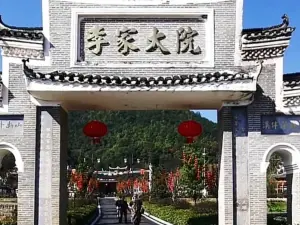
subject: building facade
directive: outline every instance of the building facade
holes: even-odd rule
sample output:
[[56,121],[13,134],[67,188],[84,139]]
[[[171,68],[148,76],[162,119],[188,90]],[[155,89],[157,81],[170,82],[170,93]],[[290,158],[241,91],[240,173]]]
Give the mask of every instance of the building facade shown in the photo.
[[19,172],[18,187],[18,225],[40,224],[65,225],[67,204],[66,162],[67,156],[67,122],[68,110],[146,110],[163,109],[167,110],[206,109],[218,109],[220,159],[219,190],[219,225],[246,224],[267,225],[266,172],[270,156],[276,151],[283,156],[288,185],[288,219],[291,224],[300,223],[300,193],[296,187],[300,185],[299,168],[299,120],[298,114],[300,103],[300,74],[283,75],[283,56],[295,29],[290,26],[288,15],[283,15],[281,24],[265,28],[243,29],[243,0],[43,0],[43,28],[34,28],[9,26],[0,19],[0,45],[2,49],[1,111],[0,150],[14,153]]

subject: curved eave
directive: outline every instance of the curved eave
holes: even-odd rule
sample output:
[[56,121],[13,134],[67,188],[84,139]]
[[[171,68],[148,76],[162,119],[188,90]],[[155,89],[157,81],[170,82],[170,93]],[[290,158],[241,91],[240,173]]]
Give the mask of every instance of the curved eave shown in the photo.
[[140,86],[126,85],[122,86],[114,85],[102,85],[83,83],[54,82],[49,80],[34,80],[26,77],[27,91],[36,91],[40,92],[45,91],[64,91],[62,92],[71,91],[88,91],[99,92],[103,91],[126,92],[173,92],[177,91],[188,92],[196,92],[219,91],[223,91],[246,92],[256,92],[256,81],[251,80],[247,80],[231,82],[207,83],[200,84],[196,84],[170,85],[146,86]]
[[27,45],[27,49],[28,48],[39,50],[42,50],[44,41],[43,28],[39,27],[22,27],[10,26],[4,23],[0,14],[0,46],[20,47],[21,48]]
[[289,45],[292,35],[296,28],[289,27],[289,19],[286,14],[282,17],[283,21],[281,24],[275,26],[264,28],[244,29],[242,32],[242,59],[245,61],[253,60],[274,58],[279,57],[283,57],[286,49]]
[[[182,76],[141,77],[121,77],[115,76],[111,77],[96,75],[84,75],[76,73],[56,72],[48,73],[47,74],[36,72],[26,66],[26,62],[24,59],[24,72],[27,90],[34,98],[40,101],[55,102],[70,110],[85,110],[89,109],[100,110],[142,110],[169,109],[178,110],[196,108],[209,109],[216,109],[221,108],[224,102],[234,102],[250,100],[256,90],[257,77],[261,70],[261,63],[255,73],[249,73],[245,79],[237,79],[233,80],[233,74],[226,74],[231,78],[224,81],[224,75],[216,77],[210,76],[197,77],[192,75]],[[69,82],[71,78],[74,82]],[[221,77],[223,80],[216,79]]]
[[212,84],[190,85],[162,86],[151,87],[131,86],[119,86],[88,84],[76,84],[36,80],[31,80],[25,77],[27,90],[32,97],[39,101],[48,102],[54,102],[62,106],[68,110],[153,110],[158,109],[175,110],[198,109],[217,109],[221,108],[224,102],[235,102],[251,100],[256,88],[256,81],[241,82]]
[[8,25],[7,24],[3,22],[2,16],[0,14],[0,27],[2,27],[13,30],[20,31],[32,31],[34,32],[41,31],[44,29],[41,27],[20,27]]
[[283,105],[286,109],[292,113],[296,113],[299,114],[300,112],[300,73],[291,73],[289,74],[285,74],[283,77]]

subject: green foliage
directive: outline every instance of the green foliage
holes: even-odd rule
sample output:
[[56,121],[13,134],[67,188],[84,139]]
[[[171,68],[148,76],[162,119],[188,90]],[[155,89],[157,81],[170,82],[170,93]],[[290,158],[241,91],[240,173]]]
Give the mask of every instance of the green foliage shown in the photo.
[[217,224],[218,220],[217,216],[215,215],[202,214],[202,215],[193,210],[189,209],[179,209],[174,206],[170,205],[169,206],[150,203],[145,202],[144,205],[146,212],[163,220],[173,224],[176,225],[206,225]]
[[68,220],[68,225],[81,225],[85,224],[92,219],[95,214],[97,209],[97,205],[95,204],[89,204],[91,205],[86,205],[78,207],[73,208],[68,210],[67,214]]
[[[199,114],[188,111],[113,111],[109,112],[99,111],[92,111],[84,112],[71,112],[69,116],[69,164],[77,164],[85,158],[88,165],[94,164],[97,169],[106,168],[110,165],[113,166],[119,166],[124,165],[124,158],[127,158],[129,163],[136,162],[137,157],[142,160],[140,164],[135,167],[144,167],[151,161],[154,166],[160,165],[169,171],[175,168],[181,163],[180,159],[185,139],[178,134],[177,127],[183,120],[193,119],[201,123],[204,128],[204,133],[193,146],[199,152],[205,147],[208,153],[208,158],[214,161],[216,160],[216,151],[217,147],[216,136],[217,131],[216,124],[204,118]],[[92,120],[99,120],[105,123],[108,127],[109,131],[106,137],[103,138],[100,145],[92,145],[88,137],[85,137],[82,131],[84,125]],[[95,162],[97,158],[101,159],[100,165]]]
[[[183,202],[181,203],[177,202],[174,206],[171,201],[167,202],[168,201],[162,201],[158,203],[153,203],[145,202],[143,203],[145,208],[146,212],[163,220],[176,225],[213,225],[211,224],[218,225],[218,217],[216,211],[214,210],[215,206],[215,202],[203,202],[199,203],[197,207],[192,207]],[[277,213],[279,214],[269,214],[267,217],[267,225],[288,225],[286,218],[283,214]],[[271,203],[273,204],[268,204],[268,207],[272,207],[274,205],[282,205],[282,202],[275,201]],[[202,210],[205,208],[210,208],[211,211],[204,214]]]
[[[267,220],[267,224],[270,225],[291,225],[287,223],[287,217],[282,215],[283,214],[269,214]],[[294,224],[297,225],[299,224]]]
[[271,212],[286,212],[287,210],[287,203],[284,201],[268,201],[267,206],[268,204],[268,211]]
[[171,195],[169,191],[168,190],[166,183],[166,178],[165,173],[162,168],[157,168],[157,169],[153,171],[152,189],[151,192],[151,198],[155,198],[162,199],[171,197]]
[[185,164],[180,170],[180,172],[181,176],[179,181],[179,185],[182,189],[183,193],[183,197],[189,197],[193,198],[194,202],[195,202],[202,197],[202,193],[201,192],[204,188],[204,184],[203,179],[198,180],[196,179],[197,173],[197,172],[193,165],[189,165]]
[[5,217],[0,220],[0,225],[17,225],[17,219],[13,217]]

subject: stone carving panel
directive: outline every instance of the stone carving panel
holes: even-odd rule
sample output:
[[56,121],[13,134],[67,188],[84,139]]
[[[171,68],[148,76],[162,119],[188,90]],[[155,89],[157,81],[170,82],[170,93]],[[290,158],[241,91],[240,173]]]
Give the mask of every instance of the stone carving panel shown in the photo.
[[43,50],[28,49],[12,47],[8,47],[4,46],[3,48],[2,46],[2,52],[4,56],[10,56],[22,58],[43,59],[44,58],[44,54]]

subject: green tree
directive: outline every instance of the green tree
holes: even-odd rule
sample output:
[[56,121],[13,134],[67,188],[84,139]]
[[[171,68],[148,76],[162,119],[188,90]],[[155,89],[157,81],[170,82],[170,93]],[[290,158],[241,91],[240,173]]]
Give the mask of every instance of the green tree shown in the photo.
[[179,181],[179,185],[181,190],[185,196],[193,199],[195,204],[196,204],[197,200],[203,198],[204,180],[201,176],[197,180],[197,170],[194,166],[193,164],[184,164],[182,168],[180,170],[181,177]]
[[[138,167],[146,165],[150,162],[156,167],[164,165],[167,170],[172,170],[181,164],[180,159],[185,139],[178,134],[177,127],[182,121],[192,119],[198,121],[203,125],[204,131],[194,145],[193,153],[200,155],[204,147],[206,148],[209,160],[216,161],[217,144],[216,137],[217,129],[216,124],[202,117],[201,114],[188,111],[97,111],[84,111],[76,112],[69,113],[69,160],[69,164],[76,165],[80,162],[79,158],[85,157],[90,164],[94,164],[97,162],[91,162],[92,158],[96,161],[97,157],[101,159],[101,164],[96,167],[107,168],[109,164],[114,167],[117,166],[124,166],[124,158],[128,158],[129,163],[133,154],[134,164],[139,158],[143,164],[133,166]],[[100,144],[96,145],[91,144],[91,140],[83,134],[82,127],[91,120],[99,120],[105,123],[108,127],[109,132],[107,136],[103,137]]]

